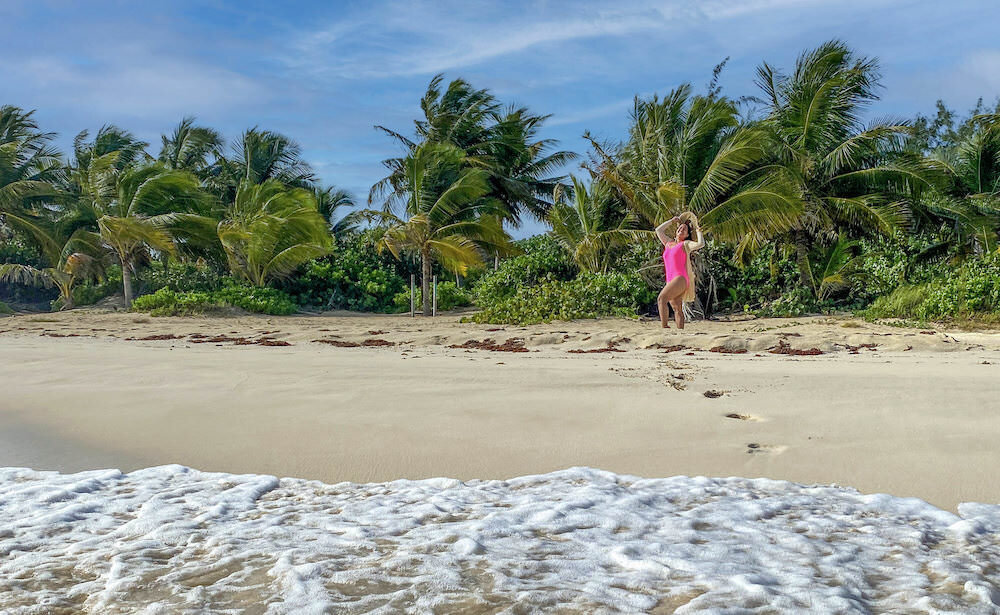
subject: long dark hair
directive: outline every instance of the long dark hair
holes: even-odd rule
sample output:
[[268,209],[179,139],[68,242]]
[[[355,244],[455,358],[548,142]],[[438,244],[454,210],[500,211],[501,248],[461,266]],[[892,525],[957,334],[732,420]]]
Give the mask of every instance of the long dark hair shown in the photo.
[[685,240],[692,240],[693,234],[693,229],[690,221],[684,221],[679,224],[679,227],[684,225],[687,229],[687,235]]

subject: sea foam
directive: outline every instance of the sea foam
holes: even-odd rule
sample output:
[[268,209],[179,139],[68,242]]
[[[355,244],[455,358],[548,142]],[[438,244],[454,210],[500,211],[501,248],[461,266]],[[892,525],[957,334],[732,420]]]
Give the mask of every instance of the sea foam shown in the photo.
[[16,468],[0,469],[0,613],[109,613],[565,613],[1000,613],[1000,505],[962,504],[957,516],[916,499],[862,494],[849,489],[761,479],[685,477],[646,479],[581,468],[503,481],[405,480],[375,484],[326,484],[305,480],[201,472],[174,465],[123,473],[111,470],[64,474]]

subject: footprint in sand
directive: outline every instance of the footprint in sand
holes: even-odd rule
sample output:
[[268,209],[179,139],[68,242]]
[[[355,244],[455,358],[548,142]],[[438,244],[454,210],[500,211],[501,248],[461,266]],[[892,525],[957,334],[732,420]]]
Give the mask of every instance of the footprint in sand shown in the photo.
[[744,421],[759,421],[760,419],[755,416],[747,414],[735,413],[729,413],[724,415],[726,418]]
[[747,445],[747,454],[779,454],[787,450],[787,446],[767,444],[752,442]]

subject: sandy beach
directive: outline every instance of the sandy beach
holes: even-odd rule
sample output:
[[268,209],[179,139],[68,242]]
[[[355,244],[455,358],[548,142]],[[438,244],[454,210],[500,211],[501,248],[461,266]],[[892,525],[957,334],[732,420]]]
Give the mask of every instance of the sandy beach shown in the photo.
[[875,326],[847,317],[695,322],[682,331],[661,329],[656,322],[609,319],[514,327],[462,323],[460,313],[432,318],[336,314],[291,317],[161,318],[118,312],[78,310],[59,314],[22,315],[0,319],[0,466],[71,472],[101,468],[134,469],[175,463],[205,471],[264,474],[337,482],[366,482],[446,476],[463,480],[506,478],[582,466],[644,477],[692,476],[766,478],[854,487],[863,492],[916,497],[951,511],[961,502],[1000,503],[1000,488],[991,471],[1000,463],[997,383],[1000,376],[1000,334]]

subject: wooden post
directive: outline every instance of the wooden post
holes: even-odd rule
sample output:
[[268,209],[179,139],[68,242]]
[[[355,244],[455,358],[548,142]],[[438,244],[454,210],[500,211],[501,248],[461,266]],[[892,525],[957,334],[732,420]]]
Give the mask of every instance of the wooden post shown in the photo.
[[432,279],[433,279],[433,300],[432,315],[436,317],[437,307],[437,275],[434,275]]
[[410,296],[410,313],[411,317],[415,317],[415,275],[411,273]]

